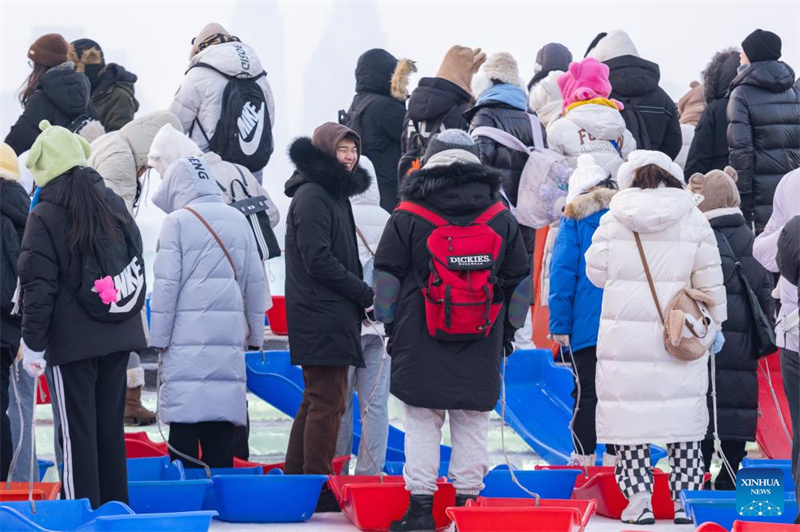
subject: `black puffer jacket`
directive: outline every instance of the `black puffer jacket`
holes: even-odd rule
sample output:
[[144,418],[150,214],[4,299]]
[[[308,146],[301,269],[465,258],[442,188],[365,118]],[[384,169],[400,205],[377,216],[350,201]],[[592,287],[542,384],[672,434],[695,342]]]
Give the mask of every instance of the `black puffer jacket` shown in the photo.
[[800,214],[789,220],[782,230],[778,241],[776,257],[781,276],[800,288]]
[[10,346],[13,353],[19,345],[21,320],[20,316],[12,316],[11,312],[14,306],[12,299],[16,287],[17,273],[17,263],[20,253],[20,248],[29,210],[30,200],[24,188],[17,182],[0,178],[0,247],[0,282],[2,286],[3,299],[0,305],[0,341],[3,345]]
[[682,138],[677,108],[674,102],[658,84],[660,80],[660,70],[657,64],[632,55],[624,55],[603,61],[610,69],[609,80],[613,88],[610,97],[623,102],[625,108],[622,112],[627,128],[635,138],[637,149],[659,150],[674,159],[682,148]]
[[727,138],[730,149],[729,164],[736,169],[739,175],[738,186],[742,201],[742,209],[747,221],[755,221],[757,232],[764,228],[771,215],[774,193],[778,183],[785,174],[800,166],[800,89],[794,86],[794,72],[787,64],[777,61],[754,62],[733,80],[727,112],[728,123]]
[[136,75],[128,71],[120,65],[112,63],[106,66],[102,75],[98,78],[97,85],[92,88],[91,100],[106,131],[106,132],[117,131],[132,120],[139,107],[139,103],[136,99],[134,86],[138,79]]
[[68,62],[47,71],[26,103],[24,111],[12,127],[5,140],[18,155],[28,150],[40,133],[39,124],[42,120],[47,120],[54,126],[68,127],[74,119],[82,115],[97,119],[95,108],[90,101],[91,88],[89,79],[84,75],[75,71],[73,64]]
[[141,248],[141,236],[135,222],[127,210],[123,200],[106,186],[101,175],[89,167],[75,167],[50,182],[41,190],[39,202],[30,214],[23,239],[18,268],[23,296],[22,334],[26,344],[35,351],[46,351],[47,362],[52,366],[122,352],[138,351],[147,347],[141,317],[137,315],[125,321],[114,323],[97,322],[89,316],[74,295],[82,279],[83,262],[79,256],[72,254],[69,243],[69,235],[72,225],[66,205],[57,203],[60,189],[71,179],[90,179],[102,193],[110,208],[126,219],[134,242]]
[[687,158],[685,170],[685,177],[687,181],[695,172],[704,174],[714,169],[723,170],[728,165],[729,151],[727,139],[727,109],[730,83],[736,76],[740,60],[739,53],[734,50],[717,53],[704,72],[703,83],[704,97],[707,105],[695,129],[695,134]]
[[[422,279],[428,279],[430,255],[425,244],[434,227],[430,223],[409,213],[396,211],[388,223],[375,256],[376,280],[382,271],[401,281],[394,322],[386,328],[392,335],[392,362],[391,393],[406,403],[421,408],[488,411],[493,409],[499,397],[500,383],[500,361],[503,354],[503,335],[514,332],[506,318],[506,305],[501,311],[488,337],[480,341],[446,342],[436,340],[427,333],[424,299],[414,272]],[[440,214],[454,223],[467,224],[499,198],[500,176],[479,165],[454,164],[416,171],[403,181],[400,191],[402,200],[412,200]],[[516,288],[529,274],[528,257],[514,217],[506,211],[487,224],[502,237],[504,244],[496,270],[503,283],[497,294],[508,304]]]
[[334,156],[315,147],[309,138],[299,138],[291,145],[289,155],[297,169],[285,185],[285,194],[292,198],[286,220],[286,286],[287,314],[292,363],[296,365],[323,366],[364,366],[361,344],[361,319],[364,309],[372,305],[373,292],[363,281],[351,205],[348,198],[362,193],[369,188],[370,176],[360,167],[350,173]]
[[[753,320],[745,288],[735,268],[735,258],[724,242],[725,238],[741,263],[742,269],[763,310],[771,320],[774,313],[774,301],[771,296],[772,284],[771,276],[752,256],[754,234],[746,225],[743,216],[738,213],[711,218],[710,222],[717,238],[726,290],[728,319],[721,325],[725,341],[722,350],[715,356],[718,420],[721,440],[754,441],[758,415],[758,359],[755,350],[753,332]],[[710,418],[707,438],[713,437],[713,413],[710,393],[712,389],[709,381],[708,403]]]
[[381,206],[390,213],[397,203],[397,166],[400,156],[400,141],[403,128],[403,119],[406,113],[405,98],[399,100],[392,95],[393,76],[398,65],[398,60],[383,49],[373,49],[363,54],[359,59],[356,70],[356,93],[347,115],[351,119],[346,125],[358,133],[361,138],[363,153],[374,165],[381,199]]

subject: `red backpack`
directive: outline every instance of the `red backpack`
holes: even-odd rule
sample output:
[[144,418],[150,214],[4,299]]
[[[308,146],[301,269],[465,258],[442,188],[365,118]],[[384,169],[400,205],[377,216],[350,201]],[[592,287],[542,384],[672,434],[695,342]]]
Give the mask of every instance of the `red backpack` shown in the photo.
[[502,302],[494,302],[495,291],[498,284],[495,271],[503,243],[501,236],[486,224],[507,209],[503,203],[498,202],[490,206],[467,225],[455,225],[441,216],[413,202],[405,201],[399,204],[396,210],[416,215],[436,227],[427,238],[427,248],[431,256],[429,265],[430,273],[427,285],[416,274],[425,302],[426,320],[429,334],[437,340],[446,341],[469,341],[484,338],[488,336],[502,306]]

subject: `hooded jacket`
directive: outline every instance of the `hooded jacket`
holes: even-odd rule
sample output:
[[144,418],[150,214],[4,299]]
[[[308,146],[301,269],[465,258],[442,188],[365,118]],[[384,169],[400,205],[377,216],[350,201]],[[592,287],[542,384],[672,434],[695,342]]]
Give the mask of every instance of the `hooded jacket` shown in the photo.
[[75,70],[73,62],[66,62],[47,71],[27,101],[23,112],[4,140],[19,155],[29,150],[40,132],[39,125],[42,120],[47,120],[54,126],[69,127],[73,120],[82,115],[96,119],[96,112],[90,100],[91,87],[88,78]]
[[586,261],[584,257],[592,242],[592,237],[603,215],[607,212],[611,200],[618,191],[605,188],[597,188],[577,197],[567,207],[565,216],[560,224],[550,260],[549,281],[549,330],[552,335],[568,335],[570,339],[570,346],[573,352],[596,345],[600,319],[603,291],[592,284],[586,275]]
[[748,222],[755,221],[757,232],[761,230],[770,218],[776,186],[785,174],[800,166],[800,89],[794,86],[794,72],[787,64],[777,61],[754,62],[731,82],[731,91],[727,111],[728,123],[727,138],[730,149],[729,161],[739,174],[738,185],[742,201],[742,210]]
[[[151,321],[150,342],[153,347],[166,348],[162,355],[162,387],[160,391],[159,417],[164,422],[196,423],[210,421],[226,421],[243,426],[246,421],[246,378],[244,352],[248,346],[261,347],[264,337],[264,315],[268,298],[264,273],[253,235],[244,216],[224,204],[209,169],[198,158],[178,159],[167,171],[160,187],[153,197],[153,203],[169,215],[162,224],[154,266],[154,283],[151,302]],[[185,206],[194,209],[211,225],[229,253],[231,264],[210,231]]]
[[[755,351],[752,316],[748,296],[736,270],[736,260],[740,262],[742,270],[767,317],[772,321],[774,314],[774,301],[771,295],[773,281],[767,271],[752,257],[754,234],[747,226],[739,208],[719,208],[704,213],[715,233],[721,258],[727,303],[727,320],[721,325],[725,341],[722,350],[716,354],[716,380],[719,435],[722,440],[751,441],[755,439],[758,414],[758,356]],[[711,389],[709,381],[708,409],[709,415],[713,415]],[[713,438],[713,418],[710,417],[707,438]]]
[[556,120],[562,116],[563,99],[556,80],[566,71],[555,70],[530,87],[529,99],[528,102],[530,109],[536,113],[543,126],[547,128]]
[[627,127],[635,140],[638,149],[661,151],[674,159],[678,154],[682,146],[681,131],[676,105],[664,90],[659,86],[660,70],[657,64],[640,58],[638,52],[627,34],[620,30],[611,32],[603,38],[587,53],[587,57],[593,57],[606,64],[610,68],[609,80],[613,88],[610,98],[622,101],[625,107],[622,112]]
[[0,177],[0,247],[0,282],[2,286],[3,299],[0,303],[0,341],[15,353],[21,336],[21,317],[10,315],[14,305],[11,300],[16,288],[18,271],[17,264],[30,205],[30,200],[25,190],[18,182]]
[[364,366],[361,344],[361,321],[364,310],[372,305],[373,292],[363,281],[353,214],[349,198],[363,193],[369,188],[370,180],[366,171],[359,166],[351,173],[338,161],[334,153],[337,142],[354,132],[343,126],[330,124],[323,133],[318,130],[314,140],[299,137],[290,147],[289,156],[297,168],[285,185],[285,194],[292,198],[286,221],[285,257],[286,261],[286,300],[292,363],[296,365],[323,366]]
[[247,197],[239,183],[244,182],[248,193],[253,197],[264,196],[267,201],[270,224],[272,228],[276,227],[280,220],[280,212],[268,193],[246,167],[222,160],[220,156],[213,152],[202,153],[199,147],[190,139],[172,126],[164,126],[158,132],[152,142],[147,158],[147,164],[156,170],[160,175],[164,175],[171,164],[181,158],[196,157],[202,160],[204,165],[209,168],[218,184],[223,200],[229,204]]
[[138,351],[146,347],[142,318],[138,314],[123,322],[109,323],[96,321],[89,316],[74,295],[82,280],[83,261],[71,252],[69,235],[72,225],[66,205],[58,203],[58,192],[71,179],[90,179],[104,197],[110,208],[125,219],[132,241],[141,249],[142,243],[140,234],[135,222],[128,212],[122,199],[106,187],[101,176],[90,167],[74,167],[51,181],[40,189],[39,202],[29,215],[22,244],[18,267],[22,293],[22,335],[26,345],[34,351],[44,351],[47,362],[52,366],[123,352]]
[[660,303],[665,306],[683,287],[689,286],[702,291],[715,301],[709,310],[718,324],[726,320],[726,296],[716,238],[706,218],[696,207],[696,199],[686,190],[670,188],[646,189],[630,188],[619,192],[610,203],[610,211],[602,217],[585,257],[587,278],[596,286],[604,290],[597,348],[597,441],[629,445],[653,442],[688,442],[704,440],[709,420],[706,399],[708,384],[707,355],[692,362],[679,361],[667,353],[664,345],[663,326],[653,300],[632,231],[639,231]]
[[403,129],[403,119],[406,112],[405,103],[407,95],[408,76],[417,69],[411,61],[404,59],[399,61],[387,51],[380,49],[373,49],[366,52],[359,58],[355,74],[356,78],[356,94],[348,112],[350,119],[347,125],[359,134],[362,143],[363,155],[369,158],[375,166],[382,207],[389,213],[397,205],[397,167],[400,156],[400,141]]
[[736,76],[740,61],[738,52],[734,50],[726,50],[715,54],[703,74],[703,87],[706,106],[696,126],[687,157],[684,175],[688,177],[696,173],[705,174],[714,169],[722,170],[728,165],[729,151],[727,136],[727,109],[730,83]]
[[[407,212],[396,211],[392,216],[381,239],[375,259],[376,287],[380,286],[379,275],[389,276],[399,282],[399,294],[396,299],[396,308],[391,325],[392,349],[391,393],[405,403],[419,408],[491,411],[499,398],[500,384],[500,362],[503,355],[503,338],[513,338],[514,331],[522,324],[518,317],[512,322],[508,315],[508,304],[520,285],[526,293],[528,306],[530,301],[529,262],[525,246],[516,221],[508,210],[502,213],[487,224],[503,239],[503,248],[495,270],[502,283],[496,293],[505,303],[488,336],[480,341],[445,342],[434,339],[427,332],[424,297],[416,277],[428,279],[431,256],[425,244],[434,227],[428,222]],[[455,163],[448,165],[424,168],[409,175],[401,184],[401,199],[413,201],[443,216],[453,223],[466,224],[499,199],[500,179],[497,174],[480,165]],[[381,299],[380,293],[376,299],[376,310]],[[522,321],[525,314],[523,303]]]
[[[229,76],[244,78],[250,78],[260,75],[264,70],[258,57],[250,46],[237,41],[213,45],[192,56],[189,67],[169,109],[173,113],[178,117],[189,136],[204,152],[208,151],[208,141],[212,138],[221,114],[222,97],[228,82],[227,78],[211,68],[197,67],[197,63],[204,63]],[[264,92],[268,114],[269,128],[274,126],[275,117],[274,98],[266,76],[262,76],[256,81]]]
[[586,103],[569,110],[564,117],[552,123],[548,129],[548,148],[565,156],[572,167],[577,166],[577,158],[584,153],[591,154],[598,165],[604,168],[610,175],[615,176],[617,171],[628,155],[639,146],[627,128],[623,116],[618,110],[605,105]]
[[123,199],[129,212],[133,212],[133,205],[139,188],[137,173],[138,169],[147,165],[147,155],[154,138],[159,130],[166,124],[170,124],[174,127],[181,127],[177,117],[168,111],[157,111],[141,117],[125,125],[121,130],[105,134],[91,143],[91,153],[88,160],[90,166],[101,174],[109,187]]

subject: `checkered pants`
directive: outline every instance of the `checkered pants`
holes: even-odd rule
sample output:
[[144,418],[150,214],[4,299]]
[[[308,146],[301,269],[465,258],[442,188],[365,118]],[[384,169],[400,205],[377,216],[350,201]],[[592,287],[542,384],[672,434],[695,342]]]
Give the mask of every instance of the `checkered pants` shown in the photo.
[[[615,470],[615,478],[620,489],[627,498],[631,498],[634,494],[644,491],[653,492],[653,481],[649,445],[616,445],[617,460]],[[679,494],[681,490],[700,490],[703,482],[703,465],[701,447],[701,442],[683,442],[668,444],[667,448],[670,468],[669,482],[672,499],[679,500]]]

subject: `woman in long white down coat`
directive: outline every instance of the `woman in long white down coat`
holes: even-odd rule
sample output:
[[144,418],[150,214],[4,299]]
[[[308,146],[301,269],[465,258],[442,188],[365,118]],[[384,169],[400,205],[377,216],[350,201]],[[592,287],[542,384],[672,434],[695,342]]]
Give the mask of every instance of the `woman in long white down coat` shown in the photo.
[[[716,238],[706,218],[696,207],[698,198],[683,188],[682,170],[663,153],[641,150],[632,153],[617,175],[621,190],[610,203],[610,211],[603,216],[586,256],[588,278],[604,291],[597,350],[597,441],[617,444],[617,482],[630,501],[622,521],[644,524],[653,519],[649,495],[652,491],[652,474],[649,470],[649,442],[667,443],[672,471],[670,478],[673,500],[677,501],[680,489],[700,489],[703,474],[700,447],[708,426],[706,396],[708,384],[707,355],[695,361],[686,362],[675,359],[665,349],[662,324],[653,299],[634,237],[634,231],[639,232],[662,309],[683,287],[691,287],[702,291],[715,301],[708,311],[719,324],[726,319],[726,296]],[[676,501],[676,524],[686,517]]]

